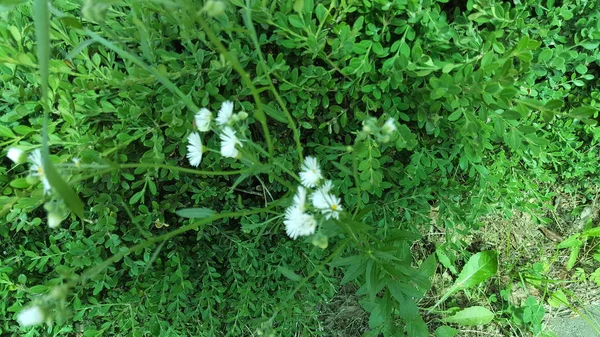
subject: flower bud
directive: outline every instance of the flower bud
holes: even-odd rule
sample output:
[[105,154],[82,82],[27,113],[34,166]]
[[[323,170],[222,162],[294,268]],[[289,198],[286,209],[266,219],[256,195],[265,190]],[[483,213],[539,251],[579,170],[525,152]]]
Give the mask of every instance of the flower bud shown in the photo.
[[24,151],[20,149],[12,147],[8,149],[7,156],[7,157],[17,164],[20,164],[26,161],[27,157]]
[[207,15],[212,17],[217,16],[223,13],[225,9],[225,5],[223,1],[217,0],[208,0],[205,4],[202,10],[203,11],[207,13]]
[[389,118],[385,123],[382,128],[382,132],[386,135],[388,135],[392,133],[397,130],[395,123],[393,118]]
[[50,212],[48,215],[47,223],[50,229],[51,228],[55,228],[59,227],[63,219],[61,215],[55,212]]
[[17,320],[21,326],[25,327],[32,326],[40,324],[44,322],[45,318],[44,312],[42,310],[39,306],[33,306],[23,310],[17,315]]

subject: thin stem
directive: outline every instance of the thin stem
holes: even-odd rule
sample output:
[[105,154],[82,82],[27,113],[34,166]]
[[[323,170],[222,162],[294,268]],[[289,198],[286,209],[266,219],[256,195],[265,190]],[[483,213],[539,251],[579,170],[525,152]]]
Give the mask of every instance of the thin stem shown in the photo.
[[185,94],[172,82],[166,77],[160,73],[155,69],[146,63],[133,53],[128,51],[105,39],[96,33],[88,29],[82,30],[91,38],[96,41],[119,54],[121,56],[129,60],[155,76],[157,80],[169,90],[178,96],[186,105],[189,108],[194,112],[199,110],[198,106],[193,102],[189,96]]
[[303,159],[303,149],[300,140],[300,134],[293,117],[286,106],[274,85],[270,73],[266,67],[266,62],[262,53],[255,29],[252,23],[251,16],[251,8],[249,0],[246,0],[245,14],[243,17],[246,27],[249,32],[257,54],[259,55],[260,60],[260,64],[266,77],[267,77],[269,89],[273,94],[286,115],[290,127],[291,127],[294,134],[294,138],[296,145],[296,149],[301,163]]
[[274,155],[273,145],[262,104],[258,91],[251,79],[249,74],[245,71],[239,62],[236,57],[232,56],[227,49],[206,22],[198,14],[196,20],[207,35],[210,41],[216,48],[229,62],[234,69],[241,77],[243,81],[249,88],[255,101],[257,108],[254,114],[255,117],[261,124],[264,136],[267,143],[270,161],[273,159]]
[[96,266],[92,267],[87,270],[77,278],[69,283],[68,286],[72,287],[81,282],[84,282],[94,277],[112,264],[118,261],[125,256],[137,251],[151,246],[157,243],[165,241],[171,238],[191,230],[195,230],[201,226],[221,219],[230,218],[235,218],[255,214],[262,213],[268,210],[269,207],[247,211],[224,213],[200,220],[174,230],[159,236],[147,238],[147,240],[128,248],[123,248],[116,254]]

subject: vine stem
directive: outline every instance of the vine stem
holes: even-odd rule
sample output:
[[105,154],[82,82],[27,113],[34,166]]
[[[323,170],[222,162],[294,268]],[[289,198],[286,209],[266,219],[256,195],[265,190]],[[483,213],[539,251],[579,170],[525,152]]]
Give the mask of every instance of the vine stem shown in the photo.
[[68,287],[73,287],[77,284],[93,278],[109,266],[126,256],[134,252],[164,241],[191,230],[197,229],[201,226],[208,224],[217,220],[228,218],[235,218],[267,212],[270,208],[270,206],[264,208],[246,211],[223,213],[206,218],[181,227],[159,236],[147,238],[145,241],[127,248],[123,248],[117,253],[96,266],[90,268],[84,272],[78,277],[67,284]]

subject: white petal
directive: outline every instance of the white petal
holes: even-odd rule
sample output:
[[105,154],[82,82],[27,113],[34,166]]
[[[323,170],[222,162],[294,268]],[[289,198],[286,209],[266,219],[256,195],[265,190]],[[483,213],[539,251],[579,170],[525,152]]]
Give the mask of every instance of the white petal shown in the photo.
[[237,158],[239,152],[236,146],[244,147],[240,141],[237,137],[235,132],[230,126],[224,127],[220,136],[221,142],[221,155],[225,157]]
[[223,102],[216,119],[218,125],[222,126],[226,124],[228,124],[231,119],[233,112],[233,103],[229,101],[224,101],[226,102]]
[[188,137],[187,153],[187,157],[189,161],[190,165],[197,167],[200,163],[202,159],[202,155],[203,147],[200,136],[197,132],[192,132]]

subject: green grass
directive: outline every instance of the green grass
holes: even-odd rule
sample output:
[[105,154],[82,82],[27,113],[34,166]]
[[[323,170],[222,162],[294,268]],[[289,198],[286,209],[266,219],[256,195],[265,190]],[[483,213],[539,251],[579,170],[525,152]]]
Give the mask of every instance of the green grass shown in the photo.
[[[430,336],[444,337],[479,331],[509,335],[553,336],[543,327],[544,304],[556,304],[557,287],[551,282],[552,262],[569,252],[550,253],[540,248],[535,255],[512,240],[519,233],[531,240],[539,225],[568,235],[588,235],[569,227],[557,228],[555,199],[565,195],[579,201],[572,214],[597,200],[598,80],[600,73],[598,5],[573,1],[525,1],[515,4],[499,1],[250,1],[208,2],[188,1],[36,1],[3,2],[0,17],[0,148],[18,148],[28,153],[41,148],[43,172],[53,190],[46,195],[27,163],[17,165],[6,158],[0,166],[0,234],[2,242],[0,269],[0,335],[169,336]],[[305,156],[317,157],[323,178],[331,180],[343,210],[339,219],[328,219],[308,202],[317,225],[316,233],[292,241],[286,234],[286,212],[303,177],[299,172]],[[233,101],[236,121],[229,124],[241,140],[236,158],[221,155],[223,125],[201,134],[204,151],[200,167],[189,166],[187,137],[195,131],[194,116],[202,106],[217,114],[224,101]],[[597,243],[593,237],[569,263],[582,284],[596,280]],[[41,307],[52,325],[19,328],[17,314],[32,304]],[[520,304],[510,294],[517,283],[537,289]],[[529,214],[528,226],[500,227],[515,214]],[[58,214],[63,220],[60,228],[47,228],[48,214]],[[466,276],[472,270],[483,270],[484,277]],[[485,269],[494,260],[500,268]]]

